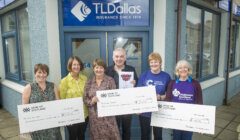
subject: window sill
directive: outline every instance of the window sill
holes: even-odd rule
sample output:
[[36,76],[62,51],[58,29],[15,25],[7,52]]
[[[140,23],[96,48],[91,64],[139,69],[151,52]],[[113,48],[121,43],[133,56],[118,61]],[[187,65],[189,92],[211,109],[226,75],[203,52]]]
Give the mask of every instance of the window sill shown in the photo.
[[240,75],[240,70],[237,70],[229,73],[229,77],[231,78],[235,76]]
[[201,82],[201,85],[202,89],[205,89],[217,84],[223,82],[224,80],[225,79],[221,77],[217,77],[209,80],[207,80],[203,82]]
[[2,80],[1,84],[5,86],[18,92],[22,94],[24,89],[24,86],[11,81],[4,79],[6,80]]

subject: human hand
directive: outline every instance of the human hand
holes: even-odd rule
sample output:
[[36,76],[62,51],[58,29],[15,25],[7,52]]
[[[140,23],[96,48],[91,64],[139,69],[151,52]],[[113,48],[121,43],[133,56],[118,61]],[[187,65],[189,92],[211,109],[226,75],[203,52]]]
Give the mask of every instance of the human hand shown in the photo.
[[97,96],[94,96],[91,101],[91,103],[92,105],[97,103],[98,101],[98,100]]
[[157,94],[157,99],[158,101],[162,101],[165,100],[166,96],[167,95],[161,95]]
[[134,87],[136,83],[136,82],[137,81],[133,80],[129,83],[133,84]]

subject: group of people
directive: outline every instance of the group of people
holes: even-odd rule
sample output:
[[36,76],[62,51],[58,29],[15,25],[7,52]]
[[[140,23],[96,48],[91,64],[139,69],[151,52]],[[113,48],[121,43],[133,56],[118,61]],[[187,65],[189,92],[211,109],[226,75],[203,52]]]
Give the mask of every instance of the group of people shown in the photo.
[[[190,64],[185,60],[181,60],[176,64],[175,73],[177,78],[172,81],[170,75],[161,69],[162,59],[158,53],[151,53],[148,58],[150,69],[140,75],[139,80],[135,68],[126,64],[126,51],[122,48],[116,48],[113,53],[113,57],[114,65],[107,67],[105,63],[102,59],[95,59],[93,63],[93,69],[94,75],[89,79],[80,72],[84,69],[83,64],[79,57],[75,56],[69,58],[67,68],[69,72],[67,76],[62,79],[58,88],[52,83],[47,81],[47,77],[49,73],[49,69],[47,65],[43,64],[36,64],[34,68],[35,82],[27,85],[23,93],[23,104],[49,101],[57,99],[63,99],[79,97],[83,97],[85,122],[66,126],[69,133],[69,140],[85,140],[85,133],[88,123],[89,125],[90,140],[130,140],[131,134],[131,123],[132,115],[126,115],[106,117],[97,117],[97,105],[98,99],[96,96],[96,91],[102,90],[119,89],[119,72],[124,71],[134,72],[134,80],[131,82],[134,87],[139,87],[153,85],[156,89],[157,100],[196,104],[202,104],[202,91],[199,82],[191,78],[192,68]],[[150,124],[151,120],[151,112],[147,112],[139,114],[139,118],[141,130],[141,140],[151,140],[151,128]],[[60,128],[52,128],[50,129],[42,130],[33,132],[30,134],[33,140],[47,139],[56,140],[61,140]],[[173,140],[191,140],[192,132],[177,130],[173,130]],[[153,134],[154,140],[162,140],[162,128],[158,127],[153,127]]]

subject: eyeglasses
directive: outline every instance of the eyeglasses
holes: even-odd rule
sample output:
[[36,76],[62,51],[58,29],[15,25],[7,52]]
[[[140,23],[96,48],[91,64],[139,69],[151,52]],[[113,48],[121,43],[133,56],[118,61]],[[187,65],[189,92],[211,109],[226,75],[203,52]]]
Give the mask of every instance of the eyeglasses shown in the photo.
[[179,67],[178,70],[188,70],[190,68],[184,67]]

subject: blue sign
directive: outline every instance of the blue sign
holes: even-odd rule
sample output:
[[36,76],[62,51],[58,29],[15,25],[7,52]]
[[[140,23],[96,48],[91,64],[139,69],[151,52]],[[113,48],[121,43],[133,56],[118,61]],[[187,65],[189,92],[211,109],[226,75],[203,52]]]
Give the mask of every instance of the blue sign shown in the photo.
[[0,8],[2,8],[6,6],[16,0],[0,0]]
[[222,0],[218,2],[218,7],[226,11],[229,11],[230,7],[230,1],[228,0]]
[[149,0],[62,0],[63,12],[63,25],[66,26],[149,26]]
[[236,11],[236,16],[240,16],[240,6],[237,6]]

